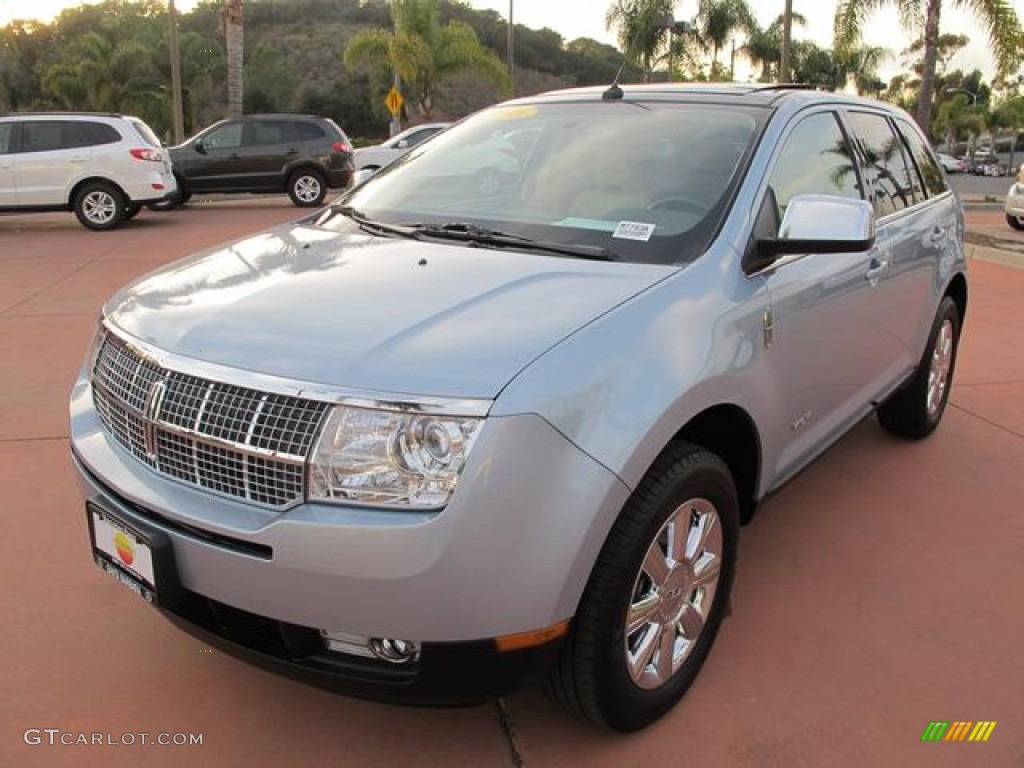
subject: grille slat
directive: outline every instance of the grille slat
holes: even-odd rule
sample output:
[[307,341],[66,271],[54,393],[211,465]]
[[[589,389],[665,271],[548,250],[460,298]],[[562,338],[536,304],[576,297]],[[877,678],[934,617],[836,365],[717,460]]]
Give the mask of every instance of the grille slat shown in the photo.
[[[273,507],[281,507],[303,499],[305,491],[304,462],[328,407],[327,403],[254,390],[212,381],[163,368],[108,333],[101,342],[92,375],[94,405],[105,430],[123,447],[154,470],[185,483]],[[166,390],[154,414],[145,413],[153,387],[162,382]]]

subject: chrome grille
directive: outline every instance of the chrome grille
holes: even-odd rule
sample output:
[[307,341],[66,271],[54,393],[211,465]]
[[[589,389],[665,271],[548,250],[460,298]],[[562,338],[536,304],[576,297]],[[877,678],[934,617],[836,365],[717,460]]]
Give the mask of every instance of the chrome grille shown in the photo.
[[109,333],[101,341],[92,374],[94,407],[108,433],[123,447],[153,469],[186,483],[277,508],[303,499],[305,490],[304,463],[328,407],[327,403],[259,391],[213,381],[163,368]]

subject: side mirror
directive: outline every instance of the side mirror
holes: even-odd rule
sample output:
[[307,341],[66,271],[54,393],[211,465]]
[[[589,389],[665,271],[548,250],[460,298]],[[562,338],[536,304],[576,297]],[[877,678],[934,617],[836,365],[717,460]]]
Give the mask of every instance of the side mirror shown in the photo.
[[780,256],[795,254],[819,254],[865,252],[873,247],[875,240],[875,216],[871,205],[865,201],[825,195],[798,195],[790,201],[776,236],[757,239],[755,263],[747,264],[748,273],[761,270],[775,262]]
[[208,151],[205,145],[202,140],[197,140],[194,144],[194,148],[197,153],[205,155]]
[[353,177],[353,186],[359,186],[371,178],[376,174],[378,169],[374,168],[368,168],[362,169],[356,171]]

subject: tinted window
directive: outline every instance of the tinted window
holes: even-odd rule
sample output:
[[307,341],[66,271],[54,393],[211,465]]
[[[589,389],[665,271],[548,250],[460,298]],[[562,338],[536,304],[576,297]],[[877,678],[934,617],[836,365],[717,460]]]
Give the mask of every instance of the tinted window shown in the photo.
[[11,142],[13,134],[14,123],[0,123],[0,154],[7,154],[12,151]]
[[84,143],[93,146],[121,142],[121,136],[112,126],[102,123],[87,121],[78,122],[78,131],[82,134]]
[[815,114],[801,120],[786,139],[770,178],[770,186],[774,192],[779,208],[780,219],[793,197],[802,194],[821,194],[861,199],[860,183],[854,154],[833,112]]
[[873,202],[877,215],[881,217],[914,205],[916,201],[914,189],[912,169],[907,167],[901,142],[894,133],[888,120],[882,115],[860,112],[850,112],[850,119],[864,159],[866,175],[872,190]]
[[408,136],[406,140],[409,147],[415,146],[438,132],[441,128],[428,128],[413,133]]
[[152,146],[160,147],[161,143],[148,125],[142,121],[129,117],[128,121],[145,141]]
[[918,167],[928,192],[932,196],[941,194],[947,190],[946,180],[933,154],[926,145],[915,128],[903,119],[897,119],[897,127]]
[[251,121],[248,126],[245,142],[246,146],[263,146],[284,144],[296,140],[296,132],[294,123],[283,121]]
[[81,132],[79,123],[70,121],[25,121],[22,125],[20,152],[38,152],[77,148],[89,145],[89,141],[83,130]]
[[205,136],[202,141],[204,145],[209,149],[226,149],[237,148],[241,146],[243,125],[241,122],[227,124],[218,128]]
[[306,122],[300,122],[295,125],[298,131],[299,138],[303,140],[314,140],[323,138],[325,134],[322,128],[317,124]]

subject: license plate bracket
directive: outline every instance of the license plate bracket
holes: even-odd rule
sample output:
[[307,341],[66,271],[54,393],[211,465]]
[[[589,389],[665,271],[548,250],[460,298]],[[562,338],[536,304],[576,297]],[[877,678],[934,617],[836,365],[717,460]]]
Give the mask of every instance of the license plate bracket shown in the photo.
[[167,534],[151,526],[126,521],[124,517],[92,501],[86,501],[86,514],[94,560],[99,567],[151,604],[167,608],[179,601],[183,595],[174,559],[172,542]]

